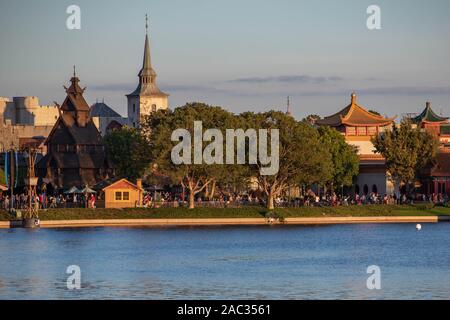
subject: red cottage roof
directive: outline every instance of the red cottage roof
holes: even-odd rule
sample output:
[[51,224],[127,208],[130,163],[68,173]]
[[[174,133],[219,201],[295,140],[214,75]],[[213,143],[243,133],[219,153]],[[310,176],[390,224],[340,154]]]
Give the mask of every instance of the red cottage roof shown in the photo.
[[368,111],[364,108],[360,106],[356,103],[356,95],[354,92],[351,97],[351,103],[346,107],[337,113],[315,122],[319,125],[325,125],[329,126],[336,127],[343,125],[352,126],[385,126],[389,125],[393,123],[396,117],[391,118],[387,118],[372,113]]
[[125,179],[120,179],[120,180],[113,182],[103,188],[103,191],[107,189],[130,189],[141,190],[142,192],[142,188],[141,188],[136,185]]

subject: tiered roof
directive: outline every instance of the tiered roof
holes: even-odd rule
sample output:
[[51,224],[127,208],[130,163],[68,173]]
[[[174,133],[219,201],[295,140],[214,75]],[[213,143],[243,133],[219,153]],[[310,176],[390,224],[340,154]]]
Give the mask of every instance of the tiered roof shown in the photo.
[[356,99],[356,95],[354,92],[351,96],[351,103],[346,107],[337,113],[320,120],[315,121],[319,125],[325,125],[334,127],[338,127],[343,125],[352,126],[387,126],[393,123],[396,117],[391,118],[387,118],[370,112],[361,106],[357,104]]
[[443,117],[438,115],[432,110],[430,101],[426,103],[426,108],[423,110],[421,114],[413,118],[412,121],[417,124],[424,123],[437,124],[444,123],[448,122],[449,117]]

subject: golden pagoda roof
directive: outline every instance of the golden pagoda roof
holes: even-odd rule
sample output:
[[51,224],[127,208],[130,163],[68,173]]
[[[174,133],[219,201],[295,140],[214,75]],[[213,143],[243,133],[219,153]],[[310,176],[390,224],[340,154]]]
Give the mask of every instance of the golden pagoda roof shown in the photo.
[[343,125],[354,126],[385,126],[389,125],[393,123],[396,117],[388,118],[372,113],[368,111],[364,108],[360,106],[356,103],[356,94],[352,92],[351,99],[351,103],[346,107],[340,111],[332,115],[316,121],[317,125],[326,125],[336,127]]

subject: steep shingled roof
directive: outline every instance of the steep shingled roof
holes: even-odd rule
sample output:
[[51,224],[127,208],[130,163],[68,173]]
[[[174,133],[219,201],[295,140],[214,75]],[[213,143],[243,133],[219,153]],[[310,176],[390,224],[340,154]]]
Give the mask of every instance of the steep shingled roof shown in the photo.
[[368,111],[364,108],[360,106],[356,103],[356,95],[354,92],[351,96],[351,103],[346,107],[337,113],[332,115],[316,121],[317,125],[325,125],[329,126],[336,127],[343,125],[356,126],[385,126],[389,125],[393,123],[396,117],[390,118],[386,118],[382,116],[374,114]]
[[139,84],[135,90],[127,96],[158,96],[167,97],[168,95],[160,90],[157,86],[156,81],[157,75],[151,64],[151,59],[149,41],[147,33],[145,39],[145,45],[144,52],[143,65],[138,75],[139,77]]
[[90,116],[93,117],[121,117],[121,115],[119,114],[103,102],[99,103],[98,102],[94,104],[93,104],[90,109]]

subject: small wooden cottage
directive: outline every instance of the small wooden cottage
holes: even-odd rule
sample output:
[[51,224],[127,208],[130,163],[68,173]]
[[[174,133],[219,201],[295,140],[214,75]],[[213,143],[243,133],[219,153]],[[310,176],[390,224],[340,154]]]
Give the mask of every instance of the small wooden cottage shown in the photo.
[[140,206],[142,204],[143,196],[144,191],[142,187],[142,182],[139,178],[136,185],[132,183],[126,179],[115,179],[111,180],[106,180],[100,183],[93,188],[98,190],[100,198],[97,202],[97,207],[110,208],[132,208]]

